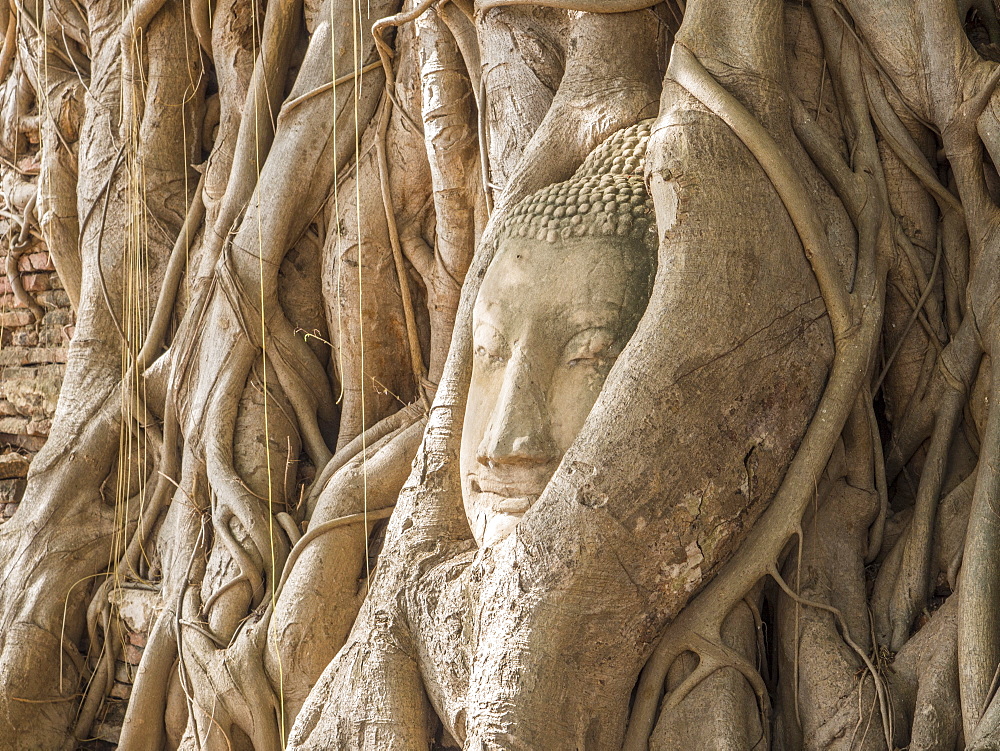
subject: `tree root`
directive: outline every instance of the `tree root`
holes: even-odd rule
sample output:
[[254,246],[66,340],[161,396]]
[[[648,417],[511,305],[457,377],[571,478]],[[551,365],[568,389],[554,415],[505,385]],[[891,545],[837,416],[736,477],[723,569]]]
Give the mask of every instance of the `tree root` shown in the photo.
[[476,0],[476,13],[481,14],[491,9],[501,7],[523,6],[544,7],[591,13],[616,13],[631,12],[650,8],[658,4],[662,0]]
[[887,747],[891,749],[893,745],[893,720],[891,708],[885,683],[868,654],[855,642],[851,635],[843,614],[838,608],[819,602],[806,599],[797,594],[785,581],[776,567],[772,564],[770,575],[788,597],[798,604],[828,612],[834,616],[840,629],[841,636],[850,648],[854,651],[864,664],[875,684]]
[[858,408],[864,377],[870,367],[881,327],[882,274],[876,270],[874,255],[859,254],[858,284],[853,293],[847,293],[814,208],[804,198],[810,194],[769,134],[730,93],[724,90],[685,47],[675,43],[670,72],[675,79],[732,128],[768,173],[799,234],[827,305],[837,349],[827,385],[813,419],[777,493],[740,548],[696,599],[687,605],[671,625],[642,672],[625,741],[624,751],[644,751],[654,722],[659,693],[671,664],[687,647],[686,634],[707,633],[765,575],[777,570],[774,564],[797,529],[809,501],[852,410]]
[[409,351],[409,358],[415,384],[426,409],[430,407],[429,397],[423,384],[427,375],[418,335],[408,273],[405,267],[388,180],[388,167],[385,151],[385,141],[389,120],[390,98],[384,99],[377,118],[378,125],[375,146],[382,200],[397,278],[399,284]]
[[25,289],[21,281],[18,266],[18,261],[22,252],[29,245],[29,232],[31,223],[33,219],[37,193],[31,196],[25,208],[20,223],[20,230],[17,239],[9,245],[5,266],[6,275],[12,292],[19,303],[30,310],[35,322],[40,322],[44,314],[44,310]]

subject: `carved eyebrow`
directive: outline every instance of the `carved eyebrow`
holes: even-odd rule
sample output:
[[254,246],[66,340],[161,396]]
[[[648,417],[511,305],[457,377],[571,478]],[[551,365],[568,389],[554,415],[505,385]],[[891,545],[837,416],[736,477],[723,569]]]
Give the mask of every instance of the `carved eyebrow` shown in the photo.
[[481,347],[492,356],[505,356],[509,351],[509,345],[507,339],[499,328],[490,321],[479,320],[474,322],[473,335],[473,353]]
[[565,320],[577,327],[580,332],[589,328],[602,327],[611,329],[621,326],[623,315],[627,307],[623,301],[604,300],[599,302],[588,300],[585,305],[581,302],[576,303],[566,311]]

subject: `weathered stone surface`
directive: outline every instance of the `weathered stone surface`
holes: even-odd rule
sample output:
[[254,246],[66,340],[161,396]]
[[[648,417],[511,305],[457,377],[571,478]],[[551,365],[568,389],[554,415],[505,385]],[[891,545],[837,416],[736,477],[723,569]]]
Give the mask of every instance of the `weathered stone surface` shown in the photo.
[[47,439],[39,436],[33,436],[25,434],[7,434],[2,437],[9,445],[23,450],[33,455],[41,449]]
[[48,436],[51,429],[52,421],[47,419],[32,419],[28,424],[25,430],[25,433],[30,436]]
[[68,307],[70,303],[68,295],[64,290],[58,289],[50,289],[47,291],[39,292],[36,298],[39,304],[46,307],[61,308]]
[[[58,363],[28,367],[7,367],[0,371],[0,396],[14,407],[18,415],[37,419],[50,420],[54,414],[65,367]],[[30,351],[45,351],[40,348],[33,349],[12,347],[0,350],[0,358],[9,351],[15,349],[21,352]],[[16,430],[7,430],[0,427],[0,432],[19,432]],[[20,430],[26,430],[28,425],[27,419]]]
[[121,618],[129,631],[139,634],[148,634],[162,605],[159,593],[151,590],[122,587],[110,591],[108,597],[111,604],[115,605]]
[[63,326],[72,324],[75,321],[71,310],[58,309],[47,312],[43,319],[43,325],[50,326]]
[[38,335],[38,330],[30,329],[22,329],[18,330],[13,333],[11,343],[16,347],[37,347],[39,342]]
[[[12,478],[0,480],[0,504],[4,504],[7,506],[16,506],[20,501],[23,495],[25,489],[26,483],[23,478]],[[13,514],[13,508],[9,511]]]
[[0,366],[25,366],[29,365],[66,362],[66,352],[62,347],[54,348],[10,346],[0,350]]
[[144,649],[136,646],[129,642],[124,645],[123,652],[123,659],[129,664],[135,666],[139,665],[144,651]]
[[0,326],[9,327],[16,327],[27,326],[33,322],[33,315],[28,309],[14,309],[0,312]]
[[25,417],[5,417],[0,419],[0,433],[6,433],[15,435],[26,434],[26,430],[29,423],[29,419]]
[[134,677],[135,671],[133,666],[120,659],[115,661],[115,680],[121,683],[132,684],[134,681]]
[[[119,742],[127,704],[123,701],[109,701],[92,729],[91,734],[94,739],[114,744]],[[126,689],[130,694],[131,686],[124,686],[118,693],[123,693]]]
[[27,476],[29,464],[29,460],[21,454],[15,453],[8,453],[0,455],[0,479],[22,478]]
[[111,689],[110,696],[114,698],[125,700],[127,701],[130,697],[132,688],[129,684],[119,683],[116,682]]

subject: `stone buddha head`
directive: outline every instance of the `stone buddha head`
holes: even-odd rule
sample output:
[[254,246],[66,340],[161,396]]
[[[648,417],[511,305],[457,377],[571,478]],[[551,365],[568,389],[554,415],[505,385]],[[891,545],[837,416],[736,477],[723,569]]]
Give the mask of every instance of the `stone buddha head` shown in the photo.
[[642,177],[650,120],[613,135],[590,154],[573,177],[532,194],[513,208],[500,229],[497,250],[480,287],[473,313],[473,365],[460,451],[463,500],[473,534],[480,547],[506,537],[542,492],[588,416],[615,361],[636,328],[648,301],[655,271],[657,242],[652,203]]

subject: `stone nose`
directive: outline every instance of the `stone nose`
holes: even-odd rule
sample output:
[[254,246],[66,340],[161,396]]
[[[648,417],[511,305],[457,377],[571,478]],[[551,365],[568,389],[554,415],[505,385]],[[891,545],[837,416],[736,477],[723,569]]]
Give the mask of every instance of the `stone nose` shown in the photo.
[[492,411],[486,431],[477,451],[477,458],[480,463],[488,466],[496,464],[537,465],[546,464],[558,458],[556,447],[552,437],[545,390],[533,376],[532,368],[523,358],[515,357],[509,363],[505,373],[502,387]]

